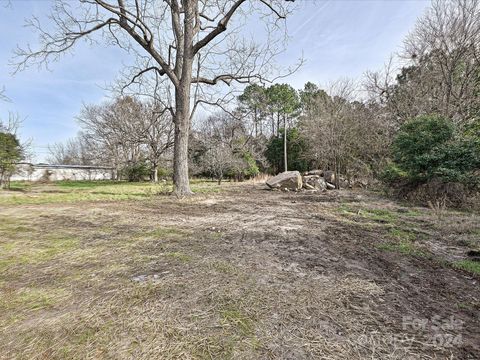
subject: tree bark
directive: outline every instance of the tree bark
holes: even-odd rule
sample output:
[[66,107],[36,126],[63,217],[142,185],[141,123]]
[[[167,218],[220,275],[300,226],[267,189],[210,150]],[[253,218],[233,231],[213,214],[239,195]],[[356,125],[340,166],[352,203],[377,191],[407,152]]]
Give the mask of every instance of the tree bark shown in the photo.
[[176,89],[176,111],[175,115],[174,152],[174,193],[178,196],[185,196],[193,194],[190,188],[189,182],[188,163],[188,151],[190,104],[190,84],[188,83],[181,89]]
[[254,110],[254,122],[255,136],[257,139],[258,135],[258,131],[257,114],[257,107],[255,107]]
[[278,138],[280,134],[279,135],[280,123],[280,114],[278,111],[277,116],[277,129],[276,134],[277,138]]
[[152,180],[154,183],[158,183],[158,164],[154,164],[153,166],[152,173]]
[[271,119],[272,131],[272,137],[276,136],[275,135],[275,121],[274,114],[272,111],[271,115]]
[[338,191],[340,188],[339,170],[339,162],[337,158],[335,157],[334,173],[335,179],[335,186]]
[[187,196],[194,193],[190,190],[188,167],[188,145],[190,125],[190,94],[192,79],[192,71],[194,54],[193,49],[193,31],[194,9],[193,3],[184,1],[184,8],[185,13],[184,20],[184,30],[182,42],[183,50],[177,52],[177,66],[180,61],[182,65],[177,67],[176,74],[179,79],[179,83],[175,88],[175,113],[174,120],[175,124],[174,139],[174,194],[178,196]]

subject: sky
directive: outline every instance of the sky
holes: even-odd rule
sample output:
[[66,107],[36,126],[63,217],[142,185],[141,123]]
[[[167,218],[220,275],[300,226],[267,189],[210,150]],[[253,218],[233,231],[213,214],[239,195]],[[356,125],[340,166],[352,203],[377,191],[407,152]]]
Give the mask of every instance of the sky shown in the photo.
[[[0,90],[3,86],[11,102],[0,102],[0,118],[7,118],[9,113],[16,113],[24,120],[19,135],[24,140],[31,140],[35,156],[32,161],[44,161],[48,154],[48,145],[74,137],[79,129],[75,119],[84,104],[98,103],[107,98],[106,85],[114,79],[124,65],[132,64],[132,59],[120,49],[98,45],[81,44],[75,48],[74,52],[63,57],[57,62],[50,64],[49,69],[33,67],[16,74],[12,74],[13,51],[17,45],[36,44],[37,36],[31,29],[24,27],[25,19],[33,15],[43,18],[51,6],[50,0],[10,0],[10,6],[4,7],[5,0],[0,0],[0,13],[2,17],[0,24]],[[303,56],[305,63],[295,74],[281,80],[299,89],[308,81],[320,84],[343,77],[359,79],[366,70],[380,69],[391,54],[401,50],[402,41],[428,6],[428,0],[385,0],[381,1],[355,0],[333,0],[329,1],[297,0],[298,8],[288,20],[287,24],[290,40],[286,51],[279,62],[287,67]]]

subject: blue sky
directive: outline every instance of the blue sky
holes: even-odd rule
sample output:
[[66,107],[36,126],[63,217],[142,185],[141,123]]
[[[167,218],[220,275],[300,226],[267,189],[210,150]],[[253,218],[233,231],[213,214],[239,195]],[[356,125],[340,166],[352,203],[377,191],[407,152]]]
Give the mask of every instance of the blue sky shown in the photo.
[[[75,118],[84,103],[94,103],[102,101],[108,95],[103,89],[107,83],[113,80],[123,65],[131,63],[131,59],[123,52],[113,47],[91,46],[82,43],[72,54],[67,55],[58,62],[50,65],[50,70],[30,68],[11,77],[12,69],[9,65],[16,45],[36,44],[36,36],[30,29],[23,27],[24,19],[34,14],[43,17],[50,7],[50,1],[12,0],[12,6],[6,8],[0,5],[3,20],[0,24],[0,33],[2,37],[0,44],[0,88],[4,85],[11,103],[0,102],[0,117],[5,118],[9,112],[15,112],[25,119],[20,133],[23,139],[32,138],[37,161],[43,161],[47,152],[46,147],[49,143],[62,141],[74,136],[78,130]],[[323,1],[299,0],[299,8],[288,21],[288,28],[291,39],[287,51],[280,61],[286,65],[291,64],[303,54],[306,63],[298,72],[283,81],[291,83],[295,88],[301,88],[305,82],[323,83],[345,76],[359,79],[367,69],[379,69],[391,54],[400,50],[402,40],[428,5],[429,1],[365,1]]]

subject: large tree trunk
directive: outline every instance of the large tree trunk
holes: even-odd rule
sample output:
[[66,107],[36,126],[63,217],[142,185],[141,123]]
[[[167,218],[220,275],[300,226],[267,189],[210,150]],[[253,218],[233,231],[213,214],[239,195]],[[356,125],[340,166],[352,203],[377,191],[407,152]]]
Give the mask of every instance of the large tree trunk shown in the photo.
[[158,183],[158,164],[154,164],[152,170],[152,176],[151,178],[154,183]]
[[190,118],[189,105],[190,100],[189,95],[189,83],[188,85],[188,90],[184,89],[182,91],[176,90],[176,101],[175,125],[174,144],[174,193],[178,196],[186,196],[194,193],[190,190],[188,167],[188,146]]
[[182,63],[177,68],[176,74],[179,79],[179,83],[175,88],[175,113],[174,120],[175,124],[174,139],[174,194],[178,196],[187,196],[194,193],[190,190],[188,167],[188,145],[190,125],[190,91],[192,79],[193,53],[193,22],[194,4],[190,2],[184,2],[184,9],[185,12],[183,41],[180,42],[184,51],[177,51],[177,61]]

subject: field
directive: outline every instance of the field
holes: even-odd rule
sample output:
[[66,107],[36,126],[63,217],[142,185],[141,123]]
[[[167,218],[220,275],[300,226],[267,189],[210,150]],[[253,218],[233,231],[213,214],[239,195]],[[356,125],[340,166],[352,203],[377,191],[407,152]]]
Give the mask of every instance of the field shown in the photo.
[[398,203],[367,191],[332,191],[320,194],[270,192],[257,184],[221,184],[197,181],[193,185],[196,195],[190,198],[178,199],[168,195],[170,184],[132,184],[109,182],[68,182],[36,185],[16,183],[11,191],[0,191],[0,359],[403,359],[480,359],[480,263],[468,258],[467,252],[480,249],[480,215],[475,213],[435,210]]

